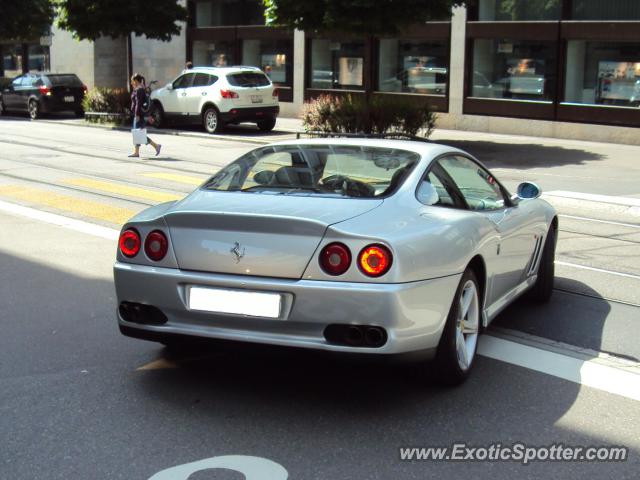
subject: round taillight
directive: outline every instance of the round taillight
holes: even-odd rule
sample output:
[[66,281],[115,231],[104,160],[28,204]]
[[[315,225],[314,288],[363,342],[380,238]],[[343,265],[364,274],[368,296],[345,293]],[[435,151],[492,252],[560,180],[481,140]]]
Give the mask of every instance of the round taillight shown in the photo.
[[145,252],[148,258],[154,261],[162,260],[165,256],[168,250],[168,241],[165,235],[161,231],[157,230],[148,234],[145,240],[145,244],[144,246]]
[[390,268],[392,261],[392,255],[389,249],[382,245],[374,244],[368,246],[361,250],[358,259],[358,265],[361,271],[368,276],[373,277],[378,277],[384,275]]
[[120,234],[119,241],[119,249],[122,254],[127,257],[131,258],[135,256],[139,252],[141,243],[139,234],[136,230],[132,229],[127,229]]
[[332,243],[323,248],[320,254],[320,266],[327,274],[336,276],[345,273],[348,269],[351,263],[351,254],[347,246],[340,243]]

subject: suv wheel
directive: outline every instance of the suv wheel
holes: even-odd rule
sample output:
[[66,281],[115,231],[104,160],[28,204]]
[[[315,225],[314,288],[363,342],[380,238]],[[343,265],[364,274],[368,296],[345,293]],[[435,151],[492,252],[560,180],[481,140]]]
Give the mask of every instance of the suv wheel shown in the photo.
[[1,98],[0,99],[0,115],[4,115],[6,112],[6,110],[3,102]]
[[28,112],[31,119],[34,120],[38,119],[40,117],[40,113],[39,104],[36,100],[33,99],[29,101],[28,106]]
[[152,126],[156,128],[160,128],[164,127],[165,120],[164,117],[164,112],[162,107],[160,103],[156,101],[152,105],[151,113],[151,117],[153,120]]
[[267,132],[272,131],[276,124],[276,118],[270,118],[268,119],[262,120],[258,122],[257,123],[258,128],[262,131]]
[[216,133],[220,131],[222,126],[220,119],[219,114],[216,108],[212,107],[207,107],[204,111],[202,116],[204,129],[211,134]]

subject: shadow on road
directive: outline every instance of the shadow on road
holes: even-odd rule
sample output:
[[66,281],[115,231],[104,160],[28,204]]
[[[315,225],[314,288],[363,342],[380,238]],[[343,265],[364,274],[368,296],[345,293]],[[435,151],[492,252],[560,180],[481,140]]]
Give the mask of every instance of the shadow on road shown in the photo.
[[588,162],[603,160],[605,156],[590,151],[572,148],[568,148],[538,144],[502,143],[487,141],[448,140],[440,138],[436,143],[452,146],[468,152],[477,158],[490,168],[509,168],[522,169],[571,165],[582,165]]

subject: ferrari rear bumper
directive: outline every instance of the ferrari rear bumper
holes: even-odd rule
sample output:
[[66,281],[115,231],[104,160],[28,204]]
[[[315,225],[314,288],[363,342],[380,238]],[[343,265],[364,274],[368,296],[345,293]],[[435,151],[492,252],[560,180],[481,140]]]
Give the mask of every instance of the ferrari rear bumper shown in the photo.
[[[177,335],[306,348],[331,351],[370,354],[396,354],[432,350],[437,347],[460,277],[455,275],[435,279],[399,284],[381,284],[279,279],[263,277],[215,274],[129,264],[117,262],[114,267],[114,275],[118,305],[124,302],[151,306],[163,313],[162,322],[144,323],[125,320],[119,308],[118,321],[122,332],[133,337],[161,340],[163,335]],[[281,295],[282,301],[281,315],[277,318],[195,311],[189,308],[189,291],[192,286],[247,292],[276,293]],[[351,325],[375,325],[383,328],[387,335],[385,343],[379,347],[338,345],[328,342],[324,335],[326,327],[334,324]]]

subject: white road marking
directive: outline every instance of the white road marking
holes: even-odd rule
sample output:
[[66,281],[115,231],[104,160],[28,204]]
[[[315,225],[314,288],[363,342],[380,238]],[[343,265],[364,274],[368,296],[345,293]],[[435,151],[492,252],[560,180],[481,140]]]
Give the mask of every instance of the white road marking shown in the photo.
[[114,229],[74,219],[24,206],[2,201],[0,199],[0,210],[15,215],[29,218],[37,220],[95,236],[111,240],[117,240],[119,236],[119,231]]
[[562,214],[557,215],[562,218],[574,219],[577,220],[594,222],[626,227],[640,229],[640,225],[634,224],[623,223],[619,222],[602,220],[585,217]]
[[578,200],[582,200],[620,205],[631,207],[640,207],[640,198],[604,195],[565,191],[551,191],[549,192],[544,192],[543,196],[549,196],[566,198]]
[[202,471],[212,469],[222,469],[229,470],[243,474],[246,480],[288,480],[288,472],[283,466],[271,460],[260,457],[240,455],[228,455],[215,457],[176,466],[159,472],[148,479],[151,480],[188,480],[192,474]]
[[550,375],[579,384],[632,399],[640,402],[640,374],[618,368],[607,366],[591,360],[581,360],[576,358],[487,335],[480,337],[478,354],[494,359]]
[[[571,357],[484,334],[480,339],[478,353],[484,356],[581,384],[636,400],[640,400],[640,375],[631,372],[589,361],[584,361]],[[114,240],[120,235],[117,230],[18,205],[0,201],[0,210],[19,216],[30,218],[99,237]],[[556,261],[557,264],[640,279],[638,276]],[[168,368],[168,366],[156,364],[153,368]],[[158,480],[166,477],[157,477]]]
[[636,275],[619,272],[612,271],[593,267],[570,263],[556,260],[555,263],[557,265],[565,266],[578,269],[582,269],[591,271],[613,275],[618,276],[640,280],[640,276]]

